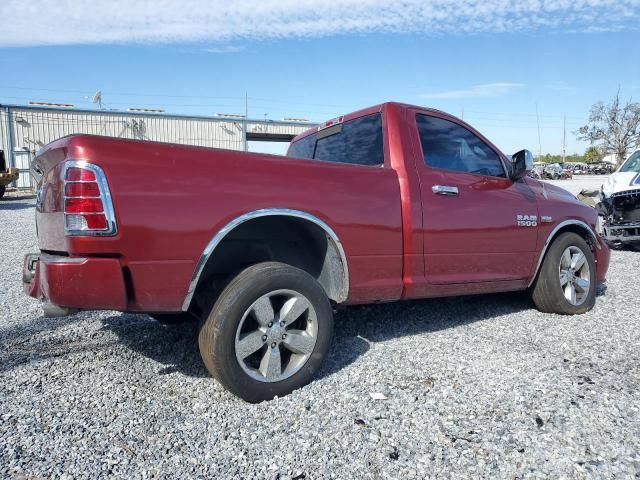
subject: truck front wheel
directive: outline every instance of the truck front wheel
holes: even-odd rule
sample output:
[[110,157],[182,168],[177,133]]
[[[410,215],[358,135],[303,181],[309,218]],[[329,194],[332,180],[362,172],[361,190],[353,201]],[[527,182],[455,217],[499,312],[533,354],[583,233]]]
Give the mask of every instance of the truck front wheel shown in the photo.
[[539,311],[569,315],[584,313],[592,309],[595,303],[596,280],[595,257],[589,246],[582,237],[574,233],[563,233],[555,239],[547,252],[533,289],[533,300]]
[[321,366],[330,346],[333,330],[333,317],[331,305],[323,289],[316,280],[304,271],[282,263],[268,262],[250,266],[237,275],[222,292],[201,328],[199,336],[199,349],[205,365],[211,374],[229,391],[249,402],[257,402],[285,395],[311,381]]

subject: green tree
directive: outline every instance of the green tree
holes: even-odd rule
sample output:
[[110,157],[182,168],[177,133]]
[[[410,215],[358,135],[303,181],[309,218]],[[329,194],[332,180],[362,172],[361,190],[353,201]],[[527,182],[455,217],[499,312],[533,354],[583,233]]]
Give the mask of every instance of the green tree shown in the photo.
[[592,146],[586,149],[584,156],[584,159],[586,163],[596,163],[600,161],[601,161],[602,157],[601,153],[599,151],[596,147]]
[[624,160],[631,149],[640,143],[640,103],[633,103],[630,98],[624,105],[618,92],[610,104],[606,104],[602,101],[598,102],[591,107],[588,124],[580,128],[576,133],[578,139],[588,141],[599,149],[602,154],[615,154],[617,161],[620,162]]

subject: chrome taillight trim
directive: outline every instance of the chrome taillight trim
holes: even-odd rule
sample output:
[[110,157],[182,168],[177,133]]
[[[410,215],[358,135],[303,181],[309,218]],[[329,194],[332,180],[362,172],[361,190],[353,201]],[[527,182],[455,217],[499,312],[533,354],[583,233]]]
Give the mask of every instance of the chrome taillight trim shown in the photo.
[[[80,160],[71,159],[66,161],[62,172],[62,182],[65,187],[67,183],[94,183],[85,181],[66,181],[67,170],[73,167],[90,170],[94,173],[98,186],[103,207],[103,212],[93,212],[85,214],[79,213],[71,213],[67,214],[64,210],[65,200],[68,198],[99,198],[97,197],[66,197],[64,187],[63,192],[64,231],[66,236],[112,236],[116,235],[118,231],[113,202],[105,175],[103,171],[99,166]],[[90,214],[104,214],[107,222],[107,228],[102,230],[80,230],[67,228],[66,219],[67,215],[88,215]]]

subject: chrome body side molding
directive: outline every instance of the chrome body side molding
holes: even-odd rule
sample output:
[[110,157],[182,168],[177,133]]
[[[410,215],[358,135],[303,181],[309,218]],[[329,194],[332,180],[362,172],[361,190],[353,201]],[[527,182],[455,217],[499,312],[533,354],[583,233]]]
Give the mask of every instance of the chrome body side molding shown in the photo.
[[312,222],[323,230],[338,252],[342,266],[342,283],[340,291],[335,300],[339,303],[346,301],[349,290],[349,273],[346,255],[340,239],[330,226],[318,218],[306,212],[289,209],[268,208],[248,212],[238,217],[231,221],[219,230],[206,246],[195,267],[185,299],[182,306],[182,311],[187,311],[190,305],[201,275],[208,260],[218,246],[229,233],[242,224],[250,220],[262,217],[275,216],[285,216],[299,218]]
[[552,240],[559,230],[569,225],[575,225],[580,227],[587,231],[593,239],[597,248],[601,248],[598,242],[597,235],[585,222],[574,219],[566,220],[556,225],[549,235],[540,254],[534,274],[529,282],[528,287],[532,285],[539,272],[543,260],[547,250],[550,245]]

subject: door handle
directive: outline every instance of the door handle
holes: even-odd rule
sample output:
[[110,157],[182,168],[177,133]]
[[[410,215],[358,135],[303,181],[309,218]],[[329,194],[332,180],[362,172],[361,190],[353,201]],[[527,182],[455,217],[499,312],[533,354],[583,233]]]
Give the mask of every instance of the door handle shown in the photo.
[[440,195],[451,196],[457,196],[459,193],[458,188],[454,186],[434,185],[432,188],[433,193]]

